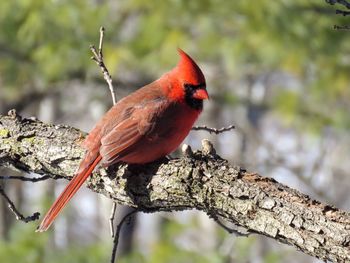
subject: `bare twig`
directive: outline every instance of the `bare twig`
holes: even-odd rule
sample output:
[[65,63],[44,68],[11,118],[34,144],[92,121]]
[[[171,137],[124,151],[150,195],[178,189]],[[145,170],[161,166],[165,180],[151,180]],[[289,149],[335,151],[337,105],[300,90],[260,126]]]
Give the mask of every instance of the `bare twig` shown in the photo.
[[113,105],[116,104],[116,96],[112,82],[112,78],[103,60],[103,49],[102,51],[103,45],[104,31],[105,31],[104,27],[101,27],[100,29],[100,33],[99,50],[97,51],[94,45],[90,45],[90,49],[93,54],[94,55],[90,58],[95,61],[98,66],[99,66],[108,85],[110,90],[113,102]]
[[[343,6],[348,9],[350,9],[350,2],[349,2],[345,0],[326,0],[327,3],[331,5],[333,5],[338,4]],[[337,9],[336,10],[336,14],[340,14],[344,16],[350,15],[350,11],[343,10]]]
[[117,204],[116,202],[113,202],[110,216],[109,220],[110,232],[112,238],[114,238],[115,233],[114,228],[114,220],[116,212]]
[[336,12],[336,14],[340,14],[344,16],[350,15],[350,11],[341,10],[337,9]]
[[45,180],[52,178],[51,177],[47,175],[43,175],[45,176],[37,177],[32,177],[16,176],[0,176],[0,180],[7,180],[11,179],[14,180],[18,180],[32,182],[37,182]]
[[127,219],[131,218],[132,215],[138,212],[136,211],[138,210],[133,210],[125,215],[121,220],[117,226],[116,233],[114,237],[113,245],[112,254],[110,262],[113,263],[115,262],[116,254],[118,246],[119,240],[120,232],[124,223],[125,223]]
[[216,223],[229,233],[238,236],[248,237],[251,233],[252,232],[244,232],[240,230],[239,230],[238,226],[235,226],[235,228],[226,226],[216,215],[210,214],[209,213],[209,217],[213,219]]
[[[107,83],[110,91],[113,103],[113,105],[115,105],[117,101],[115,91],[112,82],[112,78],[106,66],[105,65],[103,58],[103,44],[104,34],[105,30],[104,27],[100,27],[100,35],[98,52],[93,44],[90,47],[91,52],[92,50],[93,56],[90,58],[95,61],[100,68]],[[116,209],[117,203],[113,202],[111,213],[109,220],[110,230],[111,236],[113,239],[114,235],[114,226],[113,224],[115,216]]]
[[347,8],[350,9],[350,2],[349,2],[345,0],[326,0],[327,3],[331,5],[336,5],[334,4],[339,3],[341,5],[342,5]]
[[5,192],[1,186],[0,187],[0,193],[4,198],[8,204],[9,209],[10,209],[15,216],[17,220],[20,220],[26,223],[37,220],[39,219],[40,213],[38,212],[33,213],[33,215],[25,217],[19,212],[13,203]]
[[99,56],[103,61],[103,55],[102,51],[103,49],[103,45],[104,31],[105,31],[104,27],[100,27],[100,34],[99,49]]
[[202,130],[206,131],[210,133],[220,134],[221,133],[235,129],[235,126],[234,125],[230,125],[230,126],[220,128],[220,129],[213,128],[205,126],[196,126],[192,127],[192,130]]

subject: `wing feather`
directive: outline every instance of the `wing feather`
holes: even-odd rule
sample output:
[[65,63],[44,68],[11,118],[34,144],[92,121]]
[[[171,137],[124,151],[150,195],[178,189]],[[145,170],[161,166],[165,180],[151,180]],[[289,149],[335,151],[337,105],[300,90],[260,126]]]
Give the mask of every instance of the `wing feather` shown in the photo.
[[102,157],[102,165],[107,166],[118,161],[122,157],[123,153],[132,145],[133,145],[142,138],[137,128],[137,124],[136,122],[132,130],[131,128],[124,130],[122,129],[122,125],[117,127],[110,132],[107,136],[102,138],[102,144],[100,148],[100,153]]
[[135,150],[135,145],[142,140],[150,133],[151,133],[154,127],[154,120],[161,115],[167,102],[163,99],[158,97],[156,99],[148,100],[134,106],[129,112],[128,117],[122,120],[101,138],[100,153],[102,157],[102,166],[108,166],[117,162],[128,154],[130,154],[131,148]]

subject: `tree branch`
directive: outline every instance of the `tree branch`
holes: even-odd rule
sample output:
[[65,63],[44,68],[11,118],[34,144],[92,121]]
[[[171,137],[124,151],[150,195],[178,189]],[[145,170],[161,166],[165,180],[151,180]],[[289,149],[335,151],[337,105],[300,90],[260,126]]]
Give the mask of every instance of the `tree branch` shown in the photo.
[[[116,96],[114,86],[113,88],[112,78],[104,62],[103,49],[103,45],[105,28],[104,27],[100,27],[100,36],[98,52],[97,51],[94,45],[90,45],[90,49],[93,54],[94,55],[90,58],[95,61],[100,68],[104,76],[104,78],[108,85],[111,94],[113,105],[115,105],[117,101],[117,97]],[[118,240],[116,241],[116,238],[118,239],[120,235],[118,235],[115,239],[114,224],[113,226],[117,206],[117,202],[113,201],[111,212],[109,219],[110,230],[111,236],[114,240],[113,244],[114,244],[112,251],[112,257],[114,260],[115,256],[115,251],[117,250]],[[118,229],[122,227],[122,225],[118,225]],[[124,224],[122,220],[120,224]]]
[[48,175],[43,175],[45,176],[36,177],[32,177],[16,176],[0,176],[0,180],[18,180],[22,181],[33,182],[33,183],[46,180],[52,178]]
[[120,221],[117,225],[117,230],[115,234],[113,232],[113,238],[114,236],[113,243],[113,247],[110,262],[113,263],[114,263],[116,259],[116,255],[119,241],[120,234],[122,227],[126,221],[127,220],[131,218],[131,216],[138,212],[137,210],[132,210],[132,211],[126,214]]
[[[328,4],[333,5],[337,4],[341,5],[346,8],[349,9],[350,9],[350,2],[349,2],[345,0],[325,0]],[[337,9],[336,10],[336,14],[339,14],[345,16],[350,15],[350,11],[343,10]]]
[[30,216],[25,217],[24,215],[20,213],[14,204],[5,192],[3,188],[0,185],[0,193],[6,201],[8,203],[8,207],[13,214],[15,215],[16,219],[22,221],[26,223],[40,219],[39,218],[40,214],[41,213],[37,212],[34,213]]
[[[216,154],[214,150],[204,151],[196,151],[179,159],[139,166],[119,165],[99,170],[89,179],[87,184],[90,189],[120,203],[134,207],[139,211],[149,212],[194,209],[204,211],[209,215],[239,226],[250,232],[261,234],[290,245],[314,257],[335,262],[350,262],[350,214],[334,207],[317,201],[270,178],[247,172],[242,168],[233,166]],[[75,128],[59,125],[46,124],[34,119],[23,119],[13,113],[11,116],[0,116],[0,166],[9,166],[25,171],[48,175],[55,179],[61,177],[70,179],[85,152],[79,145],[85,134]]]
[[103,57],[103,41],[105,29],[102,26],[100,29],[100,36],[99,47],[98,52],[96,49],[94,45],[90,45],[90,49],[93,54],[94,55],[90,58],[96,62],[96,63],[100,68],[105,80],[107,83],[109,87],[112,98],[113,104],[114,106],[116,103],[116,96],[114,88],[112,82],[112,78],[106,66],[105,65]]
[[192,127],[192,130],[197,130],[195,131],[201,130],[208,131],[206,132],[218,134],[229,131],[235,129],[235,126],[234,125],[230,125],[230,126],[220,128],[220,129],[213,128],[205,126],[196,126]]

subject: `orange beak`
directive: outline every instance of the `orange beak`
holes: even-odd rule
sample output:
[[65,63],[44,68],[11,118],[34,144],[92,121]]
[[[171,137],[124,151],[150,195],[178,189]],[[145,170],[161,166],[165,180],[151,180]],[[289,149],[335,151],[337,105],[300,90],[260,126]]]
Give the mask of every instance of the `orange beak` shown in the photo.
[[209,99],[209,96],[206,90],[204,89],[199,89],[195,91],[192,96],[194,97],[192,98],[203,100]]

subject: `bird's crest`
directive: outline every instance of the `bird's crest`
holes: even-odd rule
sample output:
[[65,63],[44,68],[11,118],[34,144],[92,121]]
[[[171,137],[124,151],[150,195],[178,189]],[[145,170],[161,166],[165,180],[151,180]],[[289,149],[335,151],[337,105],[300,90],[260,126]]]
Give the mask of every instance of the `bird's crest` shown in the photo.
[[180,54],[180,59],[176,67],[177,71],[178,78],[185,83],[191,84],[194,85],[205,85],[205,78],[201,70],[193,59],[186,53],[182,50],[183,49],[178,48],[179,56]]

